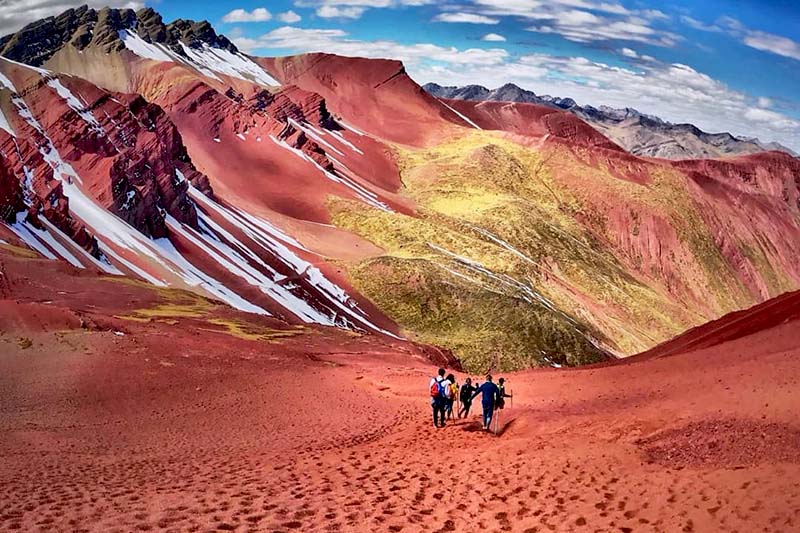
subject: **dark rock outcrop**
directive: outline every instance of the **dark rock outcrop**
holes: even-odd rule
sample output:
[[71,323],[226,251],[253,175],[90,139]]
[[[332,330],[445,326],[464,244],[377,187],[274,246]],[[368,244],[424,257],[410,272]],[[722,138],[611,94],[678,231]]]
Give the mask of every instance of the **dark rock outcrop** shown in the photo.
[[125,47],[118,34],[124,30],[133,30],[146,42],[163,44],[179,55],[186,56],[181,44],[195,48],[207,45],[238,53],[234,44],[225,37],[217,34],[209,22],[205,21],[198,22],[180,19],[166,25],[159,14],[150,7],[138,10],[105,8],[97,10],[83,6],[75,9],[70,9],[57,16],[49,17],[32,23],[13,34],[0,38],[0,55],[28,65],[40,66],[68,44],[82,51],[90,46],[109,52],[121,50]]
[[[0,221],[13,222],[16,214],[24,209],[22,189],[19,181],[13,173],[5,157],[0,152]],[[0,137],[5,134],[5,133],[0,131]]]

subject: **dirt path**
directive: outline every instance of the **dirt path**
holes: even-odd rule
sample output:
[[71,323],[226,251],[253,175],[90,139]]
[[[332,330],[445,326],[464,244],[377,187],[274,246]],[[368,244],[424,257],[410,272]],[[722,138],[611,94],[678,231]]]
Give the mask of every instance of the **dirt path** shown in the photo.
[[766,339],[748,338],[718,350],[615,367],[562,372],[542,371],[509,376],[510,388],[515,390],[515,408],[502,411],[501,437],[481,433],[477,416],[437,431],[431,427],[425,391],[430,368],[399,354],[358,350],[309,358],[277,345],[266,349],[255,343],[213,345],[214,337],[192,342],[178,330],[168,337],[154,330],[118,337],[109,332],[36,335],[24,350],[6,336],[0,361],[0,453],[0,529],[30,531],[214,531],[749,531],[792,531],[800,525],[800,438],[793,415],[798,411],[798,350],[790,351],[790,331],[770,330],[773,353],[750,354]]

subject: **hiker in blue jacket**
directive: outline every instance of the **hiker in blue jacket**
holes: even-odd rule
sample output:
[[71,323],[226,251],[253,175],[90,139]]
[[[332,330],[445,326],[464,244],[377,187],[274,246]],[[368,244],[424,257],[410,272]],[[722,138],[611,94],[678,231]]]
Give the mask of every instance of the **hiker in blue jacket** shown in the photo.
[[[431,396],[431,404],[433,412],[433,419],[434,427],[444,427],[445,423],[447,399],[447,394],[449,391],[449,383],[445,379],[446,370],[443,368],[438,369],[438,375],[432,378],[429,384]],[[439,424],[439,418],[441,418],[441,422]]]
[[483,425],[483,429],[487,431],[489,430],[495,406],[498,402],[500,398],[500,392],[497,386],[492,381],[492,376],[487,374],[485,383],[480,385],[472,397],[472,400],[480,394],[482,395]]

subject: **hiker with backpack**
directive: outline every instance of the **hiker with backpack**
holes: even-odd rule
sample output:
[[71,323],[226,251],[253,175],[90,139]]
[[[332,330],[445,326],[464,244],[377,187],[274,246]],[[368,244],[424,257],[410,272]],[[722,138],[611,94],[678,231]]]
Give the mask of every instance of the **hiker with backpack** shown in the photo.
[[[440,368],[437,375],[432,378],[429,385],[433,415],[434,428],[445,427],[446,405],[446,401],[449,394],[449,384],[444,376],[446,372],[444,368]],[[439,418],[442,421],[439,423]]]
[[513,394],[507,394],[505,391],[505,381],[502,376],[498,381],[498,388],[499,392],[498,396],[497,409],[503,409],[505,404],[505,398],[513,398]]
[[460,390],[460,394],[461,408],[458,413],[458,418],[464,417],[465,419],[469,414],[473,395],[477,389],[472,383],[471,378],[467,377],[463,385]]
[[448,420],[451,420],[453,417],[453,407],[454,403],[458,397],[458,393],[459,387],[453,374],[449,374],[445,380],[450,383],[447,385],[449,389],[448,391],[448,396],[446,400],[446,415]]
[[499,389],[492,381],[492,376],[487,374],[485,382],[473,393],[472,400],[480,394],[482,395],[483,424],[483,428],[485,431],[489,431],[495,407],[497,405],[499,397]]

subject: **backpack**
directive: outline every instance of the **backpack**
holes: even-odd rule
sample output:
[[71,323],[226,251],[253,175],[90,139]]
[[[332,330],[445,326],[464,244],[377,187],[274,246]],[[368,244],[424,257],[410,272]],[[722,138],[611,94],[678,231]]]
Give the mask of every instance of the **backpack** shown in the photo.
[[450,396],[448,396],[452,399],[454,399],[458,397],[459,387],[457,384],[454,383],[450,385]]
[[441,388],[441,398],[448,399],[452,398],[452,394],[451,385],[448,380],[442,380],[439,384]]
[[431,384],[430,393],[432,398],[437,398],[444,397],[444,392],[442,384],[444,380],[439,380],[438,378],[434,378],[434,383]]

